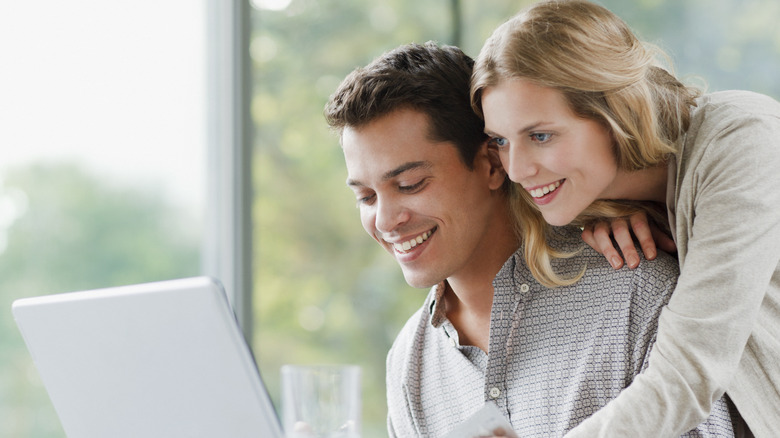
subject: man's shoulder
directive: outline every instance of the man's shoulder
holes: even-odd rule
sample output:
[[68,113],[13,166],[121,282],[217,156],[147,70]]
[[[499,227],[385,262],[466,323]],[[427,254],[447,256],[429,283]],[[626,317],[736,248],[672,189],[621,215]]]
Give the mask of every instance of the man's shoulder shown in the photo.
[[679,267],[676,257],[661,251],[654,260],[647,260],[639,250],[640,263],[637,268],[631,269],[625,266],[618,270],[613,269],[603,256],[590,248],[585,252],[592,252],[589,256],[589,264],[584,276],[576,285],[583,289],[600,290],[617,300],[622,296],[634,311],[635,317],[644,318],[655,318],[657,311],[668,302],[676,286],[679,273]]
[[393,343],[393,349],[411,342],[415,336],[424,326],[430,318],[430,312],[426,309],[427,305],[425,304],[409,317],[398,333]]
[[555,260],[562,267],[569,265],[581,267],[586,266],[595,273],[602,273],[607,275],[624,276],[628,273],[632,275],[645,276],[645,275],[658,276],[662,278],[676,278],[679,274],[679,269],[676,257],[660,250],[655,260],[647,260],[639,247],[638,243],[635,243],[640,259],[640,264],[638,268],[631,270],[625,267],[616,271],[608,262],[604,256],[586,244],[581,237],[582,230],[575,226],[564,226],[562,227],[551,227],[551,231],[548,236],[548,242],[555,249],[574,254],[570,257]]
[[654,279],[658,281],[676,281],[679,274],[679,263],[677,257],[660,250],[654,260],[647,260],[641,250],[637,250],[640,256],[640,265],[633,270],[637,276],[644,278],[648,278],[652,281]]
[[409,317],[398,333],[388,353],[387,363],[389,372],[392,364],[395,370],[399,370],[408,359],[410,352],[415,350],[415,346],[420,342],[426,330],[433,329],[430,323],[431,315],[431,307],[434,297],[433,287],[429,292],[421,307],[413,314]]
[[655,260],[647,260],[639,247],[640,265],[634,269],[630,269],[626,266],[620,269],[616,270],[610,265],[604,256],[587,245],[583,243],[578,251],[572,257],[556,260],[556,271],[563,273],[576,273],[585,268],[584,277],[573,287],[581,287],[585,286],[594,287],[609,287],[617,284],[632,288],[647,289],[654,291],[664,291],[673,289],[679,274],[679,265],[676,257],[660,250]]
[[660,310],[669,300],[676,286],[679,270],[676,258],[668,254],[660,252],[654,260],[648,260],[640,253],[640,265],[633,270],[625,266],[618,270],[614,269],[601,254],[586,245],[579,253],[565,261],[567,272],[579,272],[585,267],[583,276],[575,284],[560,287],[562,293],[572,294],[587,302],[593,307],[613,311],[620,308],[619,314],[629,315],[633,322],[640,325],[652,323]]
[[660,281],[665,282],[671,280],[675,280],[679,274],[679,267],[676,257],[659,250],[657,257],[653,260],[646,259],[640,248],[636,248],[640,258],[640,262],[637,268],[631,269],[626,266],[620,269],[616,270],[612,267],[603,255],[597,252],[589,246],[585,245],[581,252],[572,259],[588,264],[588,270],[595,274],[619,277],[624,277],[646,278],[650,281]]

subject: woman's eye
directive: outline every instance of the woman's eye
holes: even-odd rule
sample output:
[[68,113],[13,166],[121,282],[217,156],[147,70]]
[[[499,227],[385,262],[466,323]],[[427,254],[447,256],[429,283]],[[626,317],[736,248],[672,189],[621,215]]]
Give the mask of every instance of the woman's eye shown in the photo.
[[536,142],[543,143],[547,141],[551,138],[552,134],[548,133],[532,133],[531,135],[530,133],[531,140]]
[[490,139],[490,142],[497,147],[500,148],[506,147],[508,144],[508,140],[505,138],[498,137],[494,137]]

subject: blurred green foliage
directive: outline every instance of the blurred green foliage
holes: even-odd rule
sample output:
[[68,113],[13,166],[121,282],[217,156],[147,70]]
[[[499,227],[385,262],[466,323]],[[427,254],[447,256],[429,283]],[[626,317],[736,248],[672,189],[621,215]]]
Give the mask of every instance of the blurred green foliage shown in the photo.
[[63,432],[10,312],[12,301],[18,298],[198,275],[200,267],[200,227],[150,188],[127,188],[90,175],[76,164],[42,164],[18,169],[10,169],[0,174],[0,217],[0,234],[7,237],[7,247],[0,246],[0,332],[0,437],[63,437]]
[[[386,354],[401,325],[421,304],[427,291],[413,289],[405,283],[396,262],[362,230],[353,193],[345,186],[346,172],[337,136],[328,130],[322,114],[325,103],[346,74],[399,44],[432,40],[448,44],[452,35],[451,1],[419,2],[400,0],[381,2],[345,1],[302,1],[293,1],[285,11],[256,10],[252,17],[253,28],[251,46],[254,80],[252,115],[256,125],[254,174],[255,272],[255,351],[262,372],[273,396],[278,394],[279,367],[285,363],[356,363],[363,367],[364,437],[386,436],[385,420],[386,412],[384,371]],[[496,23],[508,13],[496,3],[470,18],[468,30],[475,24]]]
[[[284,363],[357,363],[364,367],[364,436],[385,436],[384,358],[399,328],[421,303],[426,292],[407,287],[394,261],[362,229],[351,191],[345,186],[346,172],[336,134],[329,132],[322,116],[323,107],[340,82],[353,68],[364,65],[380,54],[401,44],[433,40],[443,44],[458,43],[470,56],[476,56],[483,41],[495,27],[530,2],[493,0],[488,2],[387,0],[372,2],[356,0],[293,0],[285,10],[256,9],[252,16],[253,99],[251,108],[256,131],[254,172],[255,274],[255,349],[263,375],[273,394],[278,394],[279,367]],[[749,88],[780,97],[780,85],[763,72],[779,72],[780,32],[762,14],[779,9],[769,0],[745,9],[742,2],[732,1],[718,9],[698,0],[644,0],[637,2],[603,1],[604,5],[621,15],[641,36],[669,51],[680,75],[698,73],[708,81],[710,89]],[[453,30],[452,7],[459,8],[462,29]],[[730,59],[732,47],[738,49],[739,59]],[[752,23],[765,23],[760,31]]]

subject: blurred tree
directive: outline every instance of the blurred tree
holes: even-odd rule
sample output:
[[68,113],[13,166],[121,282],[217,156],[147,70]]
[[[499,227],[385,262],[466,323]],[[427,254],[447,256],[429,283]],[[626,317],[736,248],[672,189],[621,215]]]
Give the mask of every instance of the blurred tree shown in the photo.
[[9,193],[15,194],[16,204],[13,208],[22,215],[6,228],[7,246],[0,253],[0,306],[8,316],[0,319],[0,437],[63,437],[64,433],[42,386],[28,352],[10,315],[11,301],[22,297],[191,276],[200,273],[200,228],[186,212],[174,210],[152,187],[141,189],[107,185],[105,181],[87,174],[75,165],[35,165],[8,170],[0,188],[0,200],[9,201]]
[[[251,50],[254,66],[254,94],[252,113],[256,125],[254,185],[256,325],[254,350],[271,394],[277,396],[279,367],[285,363],[359,363],[364,369],[364,437],[386,436],[386,413],[384,369],[386,353],[402,324],[421,304],[427,291],[411,289],[404,281],[397,265],[362,229],[352,192],[345,185],[346,171],[337,137],[327,129],[322,113],[325,103],[346,74],[385,51],[404,43],[434,40],[444,44],[458,32],[453,31],[454,13],[450,8],[459,2],[414,2],[410,0],[378,1],[294,1],[283,11],[261,9],[254,11]],[[500,15],[492,15],[492,21],[497,22]]]
[[[325,103],[347,73],[400,44],[433,40],[446,44],[457,43],[473,57],[495,27],[532,1],[493,0],[489,2],[386,0],[367,2],[356,0],[254,0],[251,49],[254,79],[252,116],[256,126],[254,171],[255,271],[255,349],[261,369],[274,397],[278,392],[278,373],[282,363],[351,362],[364,366],[364,436],[385,436],[384,357],[401,325],[420,305],[426,292],[407,287],[395,262],[363,232],[351,192],[344,184],[346,173],[337,137],[328,131],[321,113]],[[679,72],[702,74],[713,89],[750,87],[777,96],[779,83],[749,79],[745,71],[730,72],[721,65],[735,62],[735,49],[742,60],[763,54],[761,66],[751,66],[751,77],[760,77],[762,70],[778,72],[778,32],[761,13],[778,9],[766,0],[755,0],[764,6],[745,8],[735,0],[717,11],[700,0],[644,0],[636,2],[605,0],[601,2],[623,17],[642,37],[670,51]],[[761,29],[744,30],[755,22],[763,23]]]

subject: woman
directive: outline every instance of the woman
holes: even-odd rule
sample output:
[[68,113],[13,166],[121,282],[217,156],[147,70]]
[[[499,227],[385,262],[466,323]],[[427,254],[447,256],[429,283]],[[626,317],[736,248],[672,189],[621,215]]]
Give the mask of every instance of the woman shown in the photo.
[[[512,180],[518,183],[529,204],[540,211],[548,225],[578,223],[615,214],[600,210],[600,200],[655,202],[667,211],[670,232],[676,241],[681,272],[675,293],[660,318],[658,335],[648,369],[612,402],[570,432],[570,436],[676,436],[692,428],[708,416],[713,402],[726,393],[755,436],[775,436],[780,430],[780,164],[780,105],[770,98],[753,93],[733,91],[703,95],[681,83],[657,63],[658,51],[638,40],[623,21],[604,8],[585,1],[539,2],[499,27],[481,49],[472,80],[472,104],[485,120],[486,130]],[[527,260],[544,281],[559,284],[573,279],[559,278],[550,266],[556,255],[544,246],[545,223],[528,223],[524,227]]]

